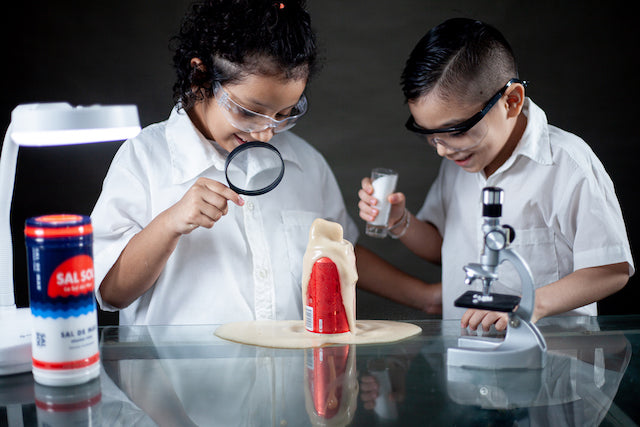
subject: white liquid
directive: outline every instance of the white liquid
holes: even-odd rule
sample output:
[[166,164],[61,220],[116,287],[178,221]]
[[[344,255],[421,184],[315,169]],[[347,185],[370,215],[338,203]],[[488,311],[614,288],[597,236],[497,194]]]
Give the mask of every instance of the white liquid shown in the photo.
[[391,205],[388,201],[388,196],[394,192],[397,181],[397,175],[386,175],[376,178],[372,183],[374,191],[372,196],[378,200],[376,207],[379,211],[379,212],[374,221],[369,222],[369,224],[383,226],[387,226]]
[[302,289],[302,305],[305,306],[307,299],[307,287],[314,262],[323,257],[328,257],[335,263],[339,273],[342,299],[344,305],[350,331],[338,334],[328,334],[316,333],[306,330],[304,320],[273,321],[251,321],[228,323],[220,326],[215,332],[218,337],[241,343],[266,347],[285,348],[307,348],[333,344],[362,344],[381,343],[398,341],[421,333],[421,327],[412,324],[380,320],[355,321],[355,288],[358,277],[353,246],[349,241],[343,239],[343,231],[340,224],[316,218],[311,226],[307,248],[303,260]]
[[360,320],[356,322],[355,333],[348,332],[339,334],[320,334],[307,331],[302,320],[289,320],[287,321],[251,321],[227,323],[217,328],[214,334],[221,338],[240,343],[265,347],[297,349],[315,347],[332,344],[369,344],[393,342],[402,340],[421,333],[421,328],[413,324],[393,321],[379,320]]

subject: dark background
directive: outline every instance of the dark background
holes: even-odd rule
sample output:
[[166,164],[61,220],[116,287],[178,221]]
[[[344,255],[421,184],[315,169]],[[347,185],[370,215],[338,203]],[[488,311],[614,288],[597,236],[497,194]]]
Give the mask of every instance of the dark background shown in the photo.
[[[532,81],[526,93],[547,112],[549,122],[583,137],[598,155],[613,179],[626,221],[634,255],[639,233],[640,209],[634,199],[639,188],[637,175],[638,153],[637,119],[639,91],[636,77],[638,68],[637,23],[624,1],[534,2],[459,0],[357,0],[309,0],[312,23],[318,33],[324,67],[308,89],[310,111],[294,130],[314,145],[327,157],[341,186],[348,210],[363,231],[365,225],[358,217],[357,196],[360,180],[372,167],[383,166],[399,170],[399,189],[407,194],[409,210],[417,212],[436,173],[441,159],[402,128],[408,113],[399,85],[401,69],[412,47],[429,28],[450,17],[462,16],[480,19],[498,27],[512,44],[519,62],[521,78]],[[2,18],[3,59],[0,122],[6,131],[13,108],[20,103],[62,101],[75,105],[136,103],[143,126],[166,119],[171,111],[173,75],[169,39],[176,31],[189,1],[47,1],[15,2],[12,13]],[[28,306],[25,248],[22,232],[26,217],[55,212],[90,213],[100,191],[101,183],[119,142],[94,145],[20,150],[12,213],[15,277],[18,306]],[[415,258],[398,241],[372,239],[363,235],[360,242],[396,265],[428,281],[439,281],[440,270]],[[359,291],[358,296],[358,318],[425,318],[425,314]],[[639,313],[637,278],[633,276],[625,289],[601,302],[600,313]],[[101,314],[101,323],[113,322],[115,317]]]

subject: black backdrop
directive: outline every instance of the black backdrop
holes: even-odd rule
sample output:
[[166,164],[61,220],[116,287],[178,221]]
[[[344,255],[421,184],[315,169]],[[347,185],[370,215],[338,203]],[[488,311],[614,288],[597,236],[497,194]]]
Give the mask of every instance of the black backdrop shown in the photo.
[[[638,153],[637,119],[639,90],[636,81],[638,58],[636,21],[623,0],[574,2],[542,1],[530,2],[462,0],[351,0],[309,0],[309,6],[322,49],[324,68],[308,89],[310,112],[294,130],[325,154],[341,186],[348,209],[363,230],[363,224],[357,216],[357,191],[360,179],[374,166],[392,167],[400,172],[399,188],[407,194],[409,208],[416,213],[437,170],[439,158],[402,128],[408,112],[399,88],[399,76],[409,51],[427,29],[449,17],[464,16],[483,20],[497,26],[511,42],[519,60],[521,77],[532,81],[527,93],[545,110],[551,123],[582,136],[600,157],[616,185],[632,246],[638,241],[640,209],[633,199],[639,188],[636,168]],[[20,103],[62,101],[77,105],[131,103],[138,105],[143,126],[166,118],[170,112],[173,77],[169,39],[177,30],[188,1],[149,1],[137,0],[103,1],[16,2],[12,13],[5,14],[1,28],[4,43],[0,119],[3,129],[8,126],[12,109]],[[15,277],[18,306],[28,305],[23,226],[26,217],[53,212],[90,213],[108,166],[120,143],[41,149],[20,149],[12,213]],[[439,269],[415,259],[397,241],[377,241],[363,236],[360,242],[406,270],[431,282],[439,279]],[[424,314],[359,291],[358,317],[421,318]],[[636,299],[640,293],[634,276],[624,290],[600,303],[602,313],[640,313]],[[105,315],[100,321],[109,323],[115,318]]]

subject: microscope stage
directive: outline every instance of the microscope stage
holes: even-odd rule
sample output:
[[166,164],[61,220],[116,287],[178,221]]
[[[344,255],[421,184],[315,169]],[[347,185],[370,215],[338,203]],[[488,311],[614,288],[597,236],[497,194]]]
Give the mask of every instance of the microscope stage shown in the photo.
[[454,305],[460,307],[505,312],[512,312],[520,302],[520,296],[494,293],[490,293],[489,295],[485,295],[481,292],[473,291],[468,291],[455,300]]

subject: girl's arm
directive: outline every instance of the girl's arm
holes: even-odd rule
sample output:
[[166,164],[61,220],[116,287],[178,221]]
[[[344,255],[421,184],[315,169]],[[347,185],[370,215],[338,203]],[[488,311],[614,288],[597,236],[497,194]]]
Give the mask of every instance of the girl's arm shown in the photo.
[[199,226],[210,228],[224,215],[228,212],[227,202],[230,200],[241,207],[245,203],[240,196],[223,184],[206,178],[199,178],[196,182],[177,203],[157,216],[142,230],[130,240],[101,283],[99,290],[104,301],[117,308],[125,308],[154,285],[163,270],[168,259],[175,249],[181,236],[190,233]]
[[126,307],[150,288],[156,281],[163,269],[169,257],[173,252],[182,234],[166,231],[169,229],[165,225],[167,215],[165,211],[159,215],[146,227],[137,234],[133,236],[124,249],[101,283],[99,290],[104,301],[113,306],[121,309]]

